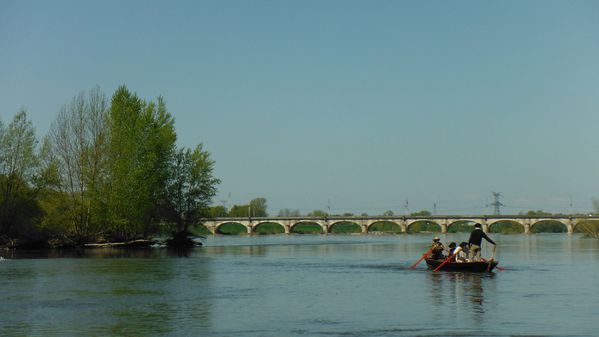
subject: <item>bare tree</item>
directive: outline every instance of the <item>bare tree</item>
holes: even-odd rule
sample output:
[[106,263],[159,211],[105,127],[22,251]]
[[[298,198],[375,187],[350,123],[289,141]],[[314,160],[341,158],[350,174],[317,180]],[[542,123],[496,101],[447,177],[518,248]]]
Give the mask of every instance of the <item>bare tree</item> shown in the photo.
[[83,92],[74,97],[70,104],[64,106],[51,126],[49,134],[52,156],[58,163],[61,192],[65,193],[70,201],[70,215],[71,223],[76,235],[85,238],[94,233],[92,214],[97,199],[98,189],[101,184],[106,163],[106,150],[107,138],[106,115],[108,107],[108,102],[106,97],[97,86],[89,91],[87,95]]

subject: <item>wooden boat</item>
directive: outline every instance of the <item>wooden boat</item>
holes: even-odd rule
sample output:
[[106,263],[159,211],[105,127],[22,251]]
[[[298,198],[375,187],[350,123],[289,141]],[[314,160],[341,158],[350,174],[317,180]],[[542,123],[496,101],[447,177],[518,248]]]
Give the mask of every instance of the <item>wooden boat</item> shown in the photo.
[[[481,261],[477,262],[447,262],[438,270],[449,271],[474,272],[484,272],[491,271],[498,265],[498,261]],[[426,258],[425,260],[429,268],[434,270],[446,260],[438,260]]]

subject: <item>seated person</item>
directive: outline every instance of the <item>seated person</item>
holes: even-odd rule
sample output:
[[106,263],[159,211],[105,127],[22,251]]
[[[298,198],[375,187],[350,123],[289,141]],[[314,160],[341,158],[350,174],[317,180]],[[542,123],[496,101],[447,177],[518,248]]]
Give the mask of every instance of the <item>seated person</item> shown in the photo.
[[444,245],[440,242],[440,238],[438,237],[434,237],[433,242],[430,248],[431,252],[430,258],[433,259],[440,260],[445,258],[446,257],[442,254],[445,249]]
[[[449,250],[448,251],[448,256],[452,256],[455,252],[456,248],[456,244],[455,242],[451,242],[448,246]],[[454,262],[455,260],[455,256],[454,256],[449,262]]]
[[461,250],[460,251],[456,256],[455,258],[456,262],[469,262],[468,258],[469,250],[468,244],[465,242],[461,242],[460,245]]

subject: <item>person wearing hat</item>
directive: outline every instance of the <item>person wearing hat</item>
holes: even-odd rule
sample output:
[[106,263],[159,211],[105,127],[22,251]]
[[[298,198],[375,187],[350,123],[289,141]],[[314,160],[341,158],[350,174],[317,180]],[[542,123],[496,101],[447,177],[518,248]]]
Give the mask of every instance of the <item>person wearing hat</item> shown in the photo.
[[496,245],[496,243],[487,236],[482,229],[482,224],[476,223],[473,230],[470,235],[469,242],[468,241],[470,250],[469,259],[471,261],[480,261],[481,257],[481,244],[483,238],[491,244]]
[[431,254],[431,258],[433,259],[440,260],[445,258],[443,254],[443,252],[445,249],[444,245],[440,242],[440,238],[436,236],[433,238],[433,242],[430,248]]

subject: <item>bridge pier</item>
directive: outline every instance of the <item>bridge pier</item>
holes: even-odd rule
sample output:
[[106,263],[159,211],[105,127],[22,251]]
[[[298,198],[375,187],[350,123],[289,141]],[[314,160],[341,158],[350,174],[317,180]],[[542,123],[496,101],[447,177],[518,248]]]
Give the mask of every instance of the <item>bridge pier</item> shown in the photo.
[[575,225],[574,220],[569,220],[566,224],[567,229],[567,233],[571,235],[574,234],[574,229]]

